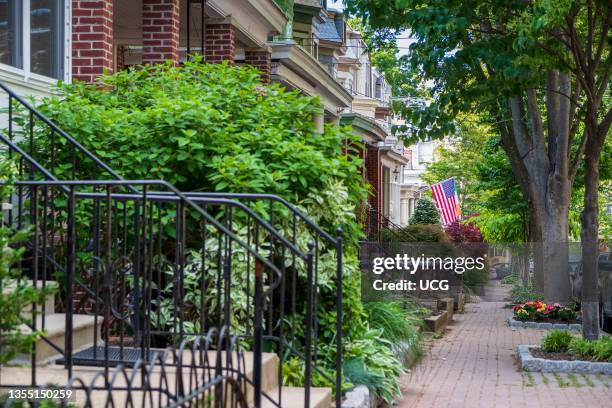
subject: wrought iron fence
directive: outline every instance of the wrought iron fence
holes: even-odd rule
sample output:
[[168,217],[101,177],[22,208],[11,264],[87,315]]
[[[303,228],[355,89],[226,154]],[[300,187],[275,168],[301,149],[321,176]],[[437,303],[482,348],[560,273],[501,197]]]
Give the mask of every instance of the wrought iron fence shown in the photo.
[[41,406],[52,401],[61,406],[75,405],[87,407],[212,407],[246,408],[248,404],[244,353],[240,350],[238,337],[230,335],[227,326],[220,329],[211,328],[206,335],[185,338],[178,347],[171,347],[156,351],[147,359],[140,358],[128,365],[120,364],[111,370],[92,372],[89,376],[72,378],[65,386],[43,385],[36,388],[37,395],[50,398],[13,399],[9,398],[4,403],[5,408],[22,405],[27,399],[28,405]]
[[[1,83],[8,98],[8,107],[2,111],[7,127],[0,137],[5,146],[5,159],[16,161],[19,175],[4,224],[19,229],[30,226],[33,231],[27,245],[27,255],[22,266],[30,278],[44,286],[52,279],[62,282],[60,297],[66,317],[65,345],[42,339],[61,356],[70,378],[74,364],[103,365],[107,374],[110,366],[127,367],[140,361],[150,362],[156,348],[181,344],[187,336],[204,334],[212,327],[229,327],[254,354],[254,372],[252,382],[256,407],[260,406],[262,395],[275,405],[282,406],[282,387],[275,396],[262,394],[261,359],[264,346],[284,359],[292,355],[303,360],[305,368],[305,406],[309,406],[313,370],[333,384],[336,392],[336,405],[340,407],[342,376],[342,245],[341,230],[335,238],[322,230],[291,204],[276,196],[261,194],[183,193],[162,180],[126,180]],[[334,375],[325,370],[317,354],[319,327],[319,274],[331,272],[320,267],[322,257],[333,260],[333,272],[336,278],[336,325]],[[75,352],[72,332],[75,313],[90,314],[95,319],[91,348]],[[45,310],[33,306],[32,329],[45,328]],[[36,349],[32,352],[32,385],[36,384]],[[305,243],[298,231],[306,231],[310,242]],[[269,203],[268,211],[261,211],[261,202]],[[282,382],[282,368],[280,364],[277,378]]]

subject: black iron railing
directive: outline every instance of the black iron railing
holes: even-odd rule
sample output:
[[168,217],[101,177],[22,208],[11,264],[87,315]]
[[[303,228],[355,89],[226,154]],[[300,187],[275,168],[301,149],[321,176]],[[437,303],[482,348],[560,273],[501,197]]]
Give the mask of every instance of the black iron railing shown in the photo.
[[[183,340],[178,347],[169,347],[164,350],[155,351],[147,360],[139,358],[129,366],[120,364],[111,371],[102,371],[90,373],[88,377],[74,377],[63,387],[50,384],[35,387],[39,398],[30,400],[31,406],[39,406],[45,400],[44,396],[51,396],[46,400],[54,400],[62,406],[70,406],[74,404],[87,407],[191,407],[210,407],[247,408],[246,387],[245,357],[239,346],[239,338],[229,335],[227,326],[218,331],[211,328],[206,335]],[[24,399],[8,397],[3,406],[7,408],[17,405],[22,408]]]
[[390,218],[381,213],[372,207],[368,207],[363,210],[361,217],[365,230],[366,239],[371,242],[384,240],[385,238],[393,240],[399,240],[401,236],[398,232],[402,227],[390,220]]
[[[201,336],[214,327],[228,327],[254,354],[254,372],[252,380],[244,378],[254,390],[254,404],[260,407],[263,397],[282,407],[282,387],[275,396],[262,393],[262,347],[277,353],[282,359],[292,355],[304,360],[305,369],[305,406],[309,406],[313,370],[335,385],[336,405],[340,407],[342,376],[342,245],[341,230],[335,238],[322,230],[299,210],[279,197],[263,194],[183,193],[162,180],[126,180],[5,86],[0,84],[8,99],[8,106],[0,115],[0,122],[7,125],[0,138],[5,147],[5,159],[14,161],[18,167],[18,178],[4,224],[19,229],[30,225],[32,232],[23,266],[29,277],[43,286],[52,279],[62,282],[60,296],[66,318],[65,344],[61,345],[43,337],[44,341],[59,354],[71,378],[73,365],[103,365],[106,377],[111,367],[136,365],[137,361],[150,362],[155,349],[178,344],[191,336]],[[319,260],[323,255],[335,257],[337,327],[335,377],[325,371],[317,355],[318,329]],[[94,335],[89,348],[76,353],[72,337],[75,313],[87,313],[94,318]],[[31,323],[34,330],[45,326],[45,309]],[[39,386],[36,375],[36,349],[32,351],[32,386]],[[306,244],[299,239],[297,232],[305,229],[312,240]],[[270,211],[262,212],[256,202],[268,202]],[[278,371],[279,385],[282,378],[282,363]],[[57,160],[68,152],[70,160]]]

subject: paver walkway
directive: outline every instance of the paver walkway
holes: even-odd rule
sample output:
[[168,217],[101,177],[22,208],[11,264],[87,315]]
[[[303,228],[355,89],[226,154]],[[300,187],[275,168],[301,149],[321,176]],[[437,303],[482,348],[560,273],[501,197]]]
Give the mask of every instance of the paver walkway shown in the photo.
[[516,347],[520,344],[538,344],[545,331],[533,329],[511,330],[504,321],[512,313],[510,309],[503,308],[506,290],[496,281],[492,281],[480,302],[467,304],[465,314],[455,314],[454,321],[441,339],[437,339],[422,361],[402,378],[404,396],[397,406],[402,408],[415,407],[488,407],[536,407],[540,408],[557,407],[612,407],[612,376],[588,375],[527,373],[519,371],[516,360]]

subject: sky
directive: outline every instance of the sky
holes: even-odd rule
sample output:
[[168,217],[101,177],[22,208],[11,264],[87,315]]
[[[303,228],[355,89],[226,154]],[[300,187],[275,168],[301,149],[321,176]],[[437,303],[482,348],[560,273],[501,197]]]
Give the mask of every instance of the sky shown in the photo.
[[[397,44],[399,48],[399,55],[406,55],[409,53],[408,48],[413,41],[413,40],[409,39],[410,35],[410,31],[404,31],[397,37],[402,37],[397,40]],[[333,8],[339,10],[344,10],[343,0],[337,0],[333,1],[331,0],[327,3],[329,8]]]

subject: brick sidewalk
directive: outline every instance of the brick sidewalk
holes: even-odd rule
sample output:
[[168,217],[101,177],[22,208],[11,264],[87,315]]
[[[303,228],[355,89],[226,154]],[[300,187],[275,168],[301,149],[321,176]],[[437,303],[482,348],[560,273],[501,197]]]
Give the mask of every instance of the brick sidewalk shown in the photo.
[[402,386],[404,396],[397,406],[402,408],[415,407],[469,407],[536,407],[540,408],[555,407],[612,407],[612,377],[589,375],[525,373],[519,371],[516,361],[516,346],[520,344],[537,344],[546,331],[531,329],[511,330],[504,321],[512,312],[504,308],[503,293],[498,286],[487,287],[489,295],[478,303],[467,304],[465,314],[456,314],[453,321],[442,338],[434,341],[432,348],[426,353],[426,357],[411,372],[403,377]]

